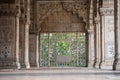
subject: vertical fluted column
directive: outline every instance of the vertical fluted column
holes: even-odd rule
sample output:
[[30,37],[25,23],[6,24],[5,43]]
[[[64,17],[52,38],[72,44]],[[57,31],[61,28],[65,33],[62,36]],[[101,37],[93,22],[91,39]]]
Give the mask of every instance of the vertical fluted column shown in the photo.
[[91,30],[88,31],[89,35],[89,67],[93,67],[95,58],[94,53],[94,32]]
[[120,7],[119,9],[120,5],[120,1],[118,0],[114,0],[114,20],[115,34],[115,54],[113,66],[113,70],[120,70]]
[[[99,20],[98,20],[96,22],[96,60],[95,67],[98,68],[99,68],[100,61],[101,51],[101,46],[100,33],[100,25]],[[97,19],[100,19],[98,17],[97,17]]]
[[95,48],[96,50],[95,55],[96,53],[95,58],[95,62],[94,66],[97,68],[100,68],[100,64],[101,56],[101,31],[100,24],[101,26],[100,21],[99,7],[99,0],[97,0],[97,15],[95,19],[96,25],[95,23],[96,27],[95,29],[96,31],[96,44],[95,42],[96,46],[96,48]]
[[100,30],[101,28],[100,32],[101,36],[100,42],[101,40],[101,49],[100,62],[100,70],[102,68],[105,61],[105,28],[104,24],[105,24],[104,16],[102,15],[100,15]]
[[19,25],[20,11],[20,0],[16,0],[15,4],[16,6],[15,5],[16,9],[15,7],[16,11],[15,19],[16,23],[15,21],[16,33],[16,65],[17,69],[18,69],[22,68],[20,67],[19,54]]
[[30,21],[30,0],[26,0],[26,7],[25,20],[26,18],[25,25],[25,64],[26,68],[30,68],[29,59],[29,35]]
[[89,18],[90,27],[88,31],[89,37],[89,65],[87,66],[92,67],[93,67],[94,61],[94,31],[93,18],[93,0],[91,0],[90,4],[91,2],[90,9],[90,20]]

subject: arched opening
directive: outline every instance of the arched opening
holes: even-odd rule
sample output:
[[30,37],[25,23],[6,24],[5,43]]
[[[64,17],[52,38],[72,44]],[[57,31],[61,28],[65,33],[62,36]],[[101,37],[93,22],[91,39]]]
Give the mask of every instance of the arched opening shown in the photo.
[[85,23],[81,17],[78,17],[75,13],[73,16],[73,14],[62,9],[62,10],[54,12],[52,15],[52,13],[47,17],[44,20],[40,25],[40,66],[43,67],[49,67],[47,66],[56,67],[66,67],[64,66],[73,67],[77,67],[75,66],[83,67],[87,66],[87,56],[86,36]]

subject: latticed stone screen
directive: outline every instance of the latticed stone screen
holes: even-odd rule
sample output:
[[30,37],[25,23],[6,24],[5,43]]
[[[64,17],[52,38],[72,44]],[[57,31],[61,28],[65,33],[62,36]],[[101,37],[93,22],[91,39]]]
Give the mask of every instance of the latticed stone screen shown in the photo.
[[50,67],[59,66],[69,66],[73,67],[78,66],[86,66],[86,37],[85,33],[81,33],[77,32],[75,33],[41,33],[40,46],[40,65],[43,67],[52,66]]

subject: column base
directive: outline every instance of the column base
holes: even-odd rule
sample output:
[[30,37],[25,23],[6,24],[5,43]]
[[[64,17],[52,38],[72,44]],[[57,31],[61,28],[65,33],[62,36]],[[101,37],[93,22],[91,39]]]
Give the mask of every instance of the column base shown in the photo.
[[95,68],[100,68],[100,61],[96,61],[95,66]]
[[107,62],[102,62],[101,67],[101,69],[111,69],[112,71],[113,67],[113,61],[105,61]]
[[25,65],[28,70],[30,68],[30,64],[28,63],[25,64]]
[[120,70],[120,60],[119,60],[116,66],[116,70]]
[[22,68],[21,67],[19,62],[16,62],[16,68],[18,69]]
[[38,62],[37,64],[37,68],[39,68],[40,67]]
[[94,68],[94,61],[90,61],[88,65],[89,68]]

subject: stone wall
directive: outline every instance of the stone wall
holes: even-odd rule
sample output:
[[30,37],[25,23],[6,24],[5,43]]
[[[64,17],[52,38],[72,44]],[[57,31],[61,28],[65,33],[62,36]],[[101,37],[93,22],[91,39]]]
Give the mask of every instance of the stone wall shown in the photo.
[[3,68],[13,67],[14,64],[15,66],[15,61],[14,63],[15,59],[15,53],[14,55],[15,43],[14,45],[15,41],[15,17],[13,16],[0,16],[0,68],[5,67]]
[[37,37],[36,34],[30,34],[29,39],[29,57],[30,65],[31,67],[35,67],[37,65],[36,62],[36,41]]

